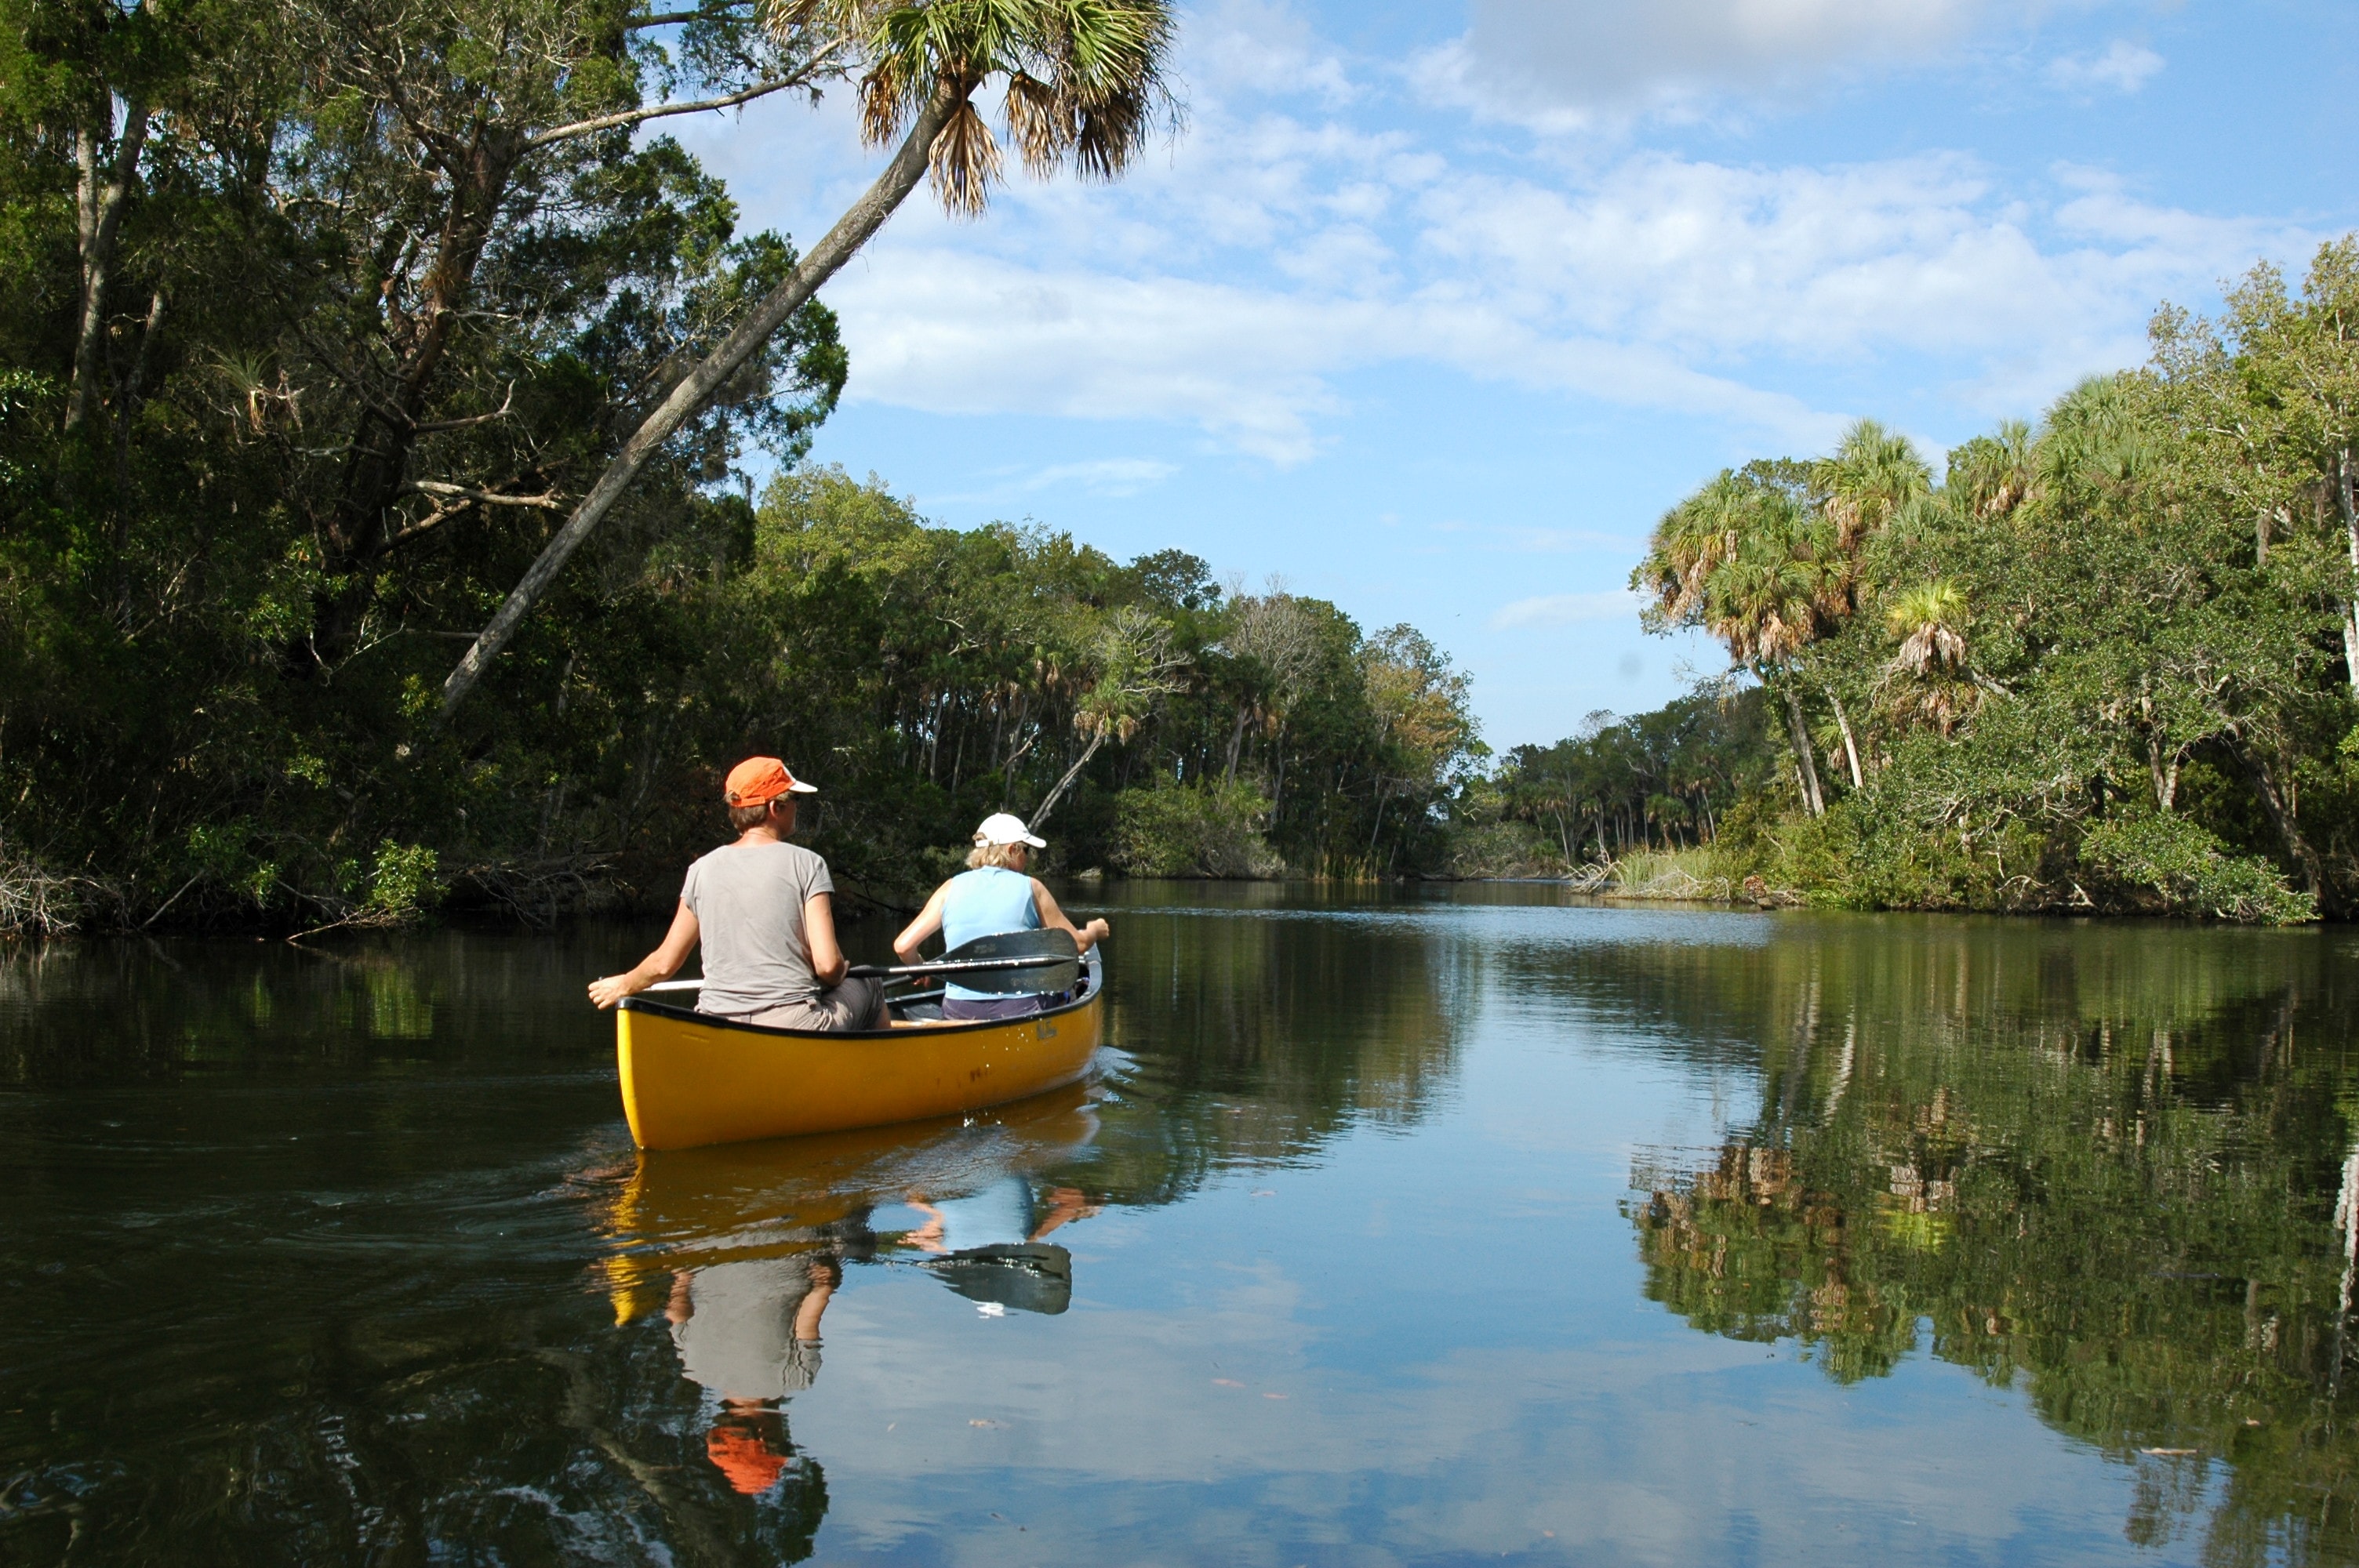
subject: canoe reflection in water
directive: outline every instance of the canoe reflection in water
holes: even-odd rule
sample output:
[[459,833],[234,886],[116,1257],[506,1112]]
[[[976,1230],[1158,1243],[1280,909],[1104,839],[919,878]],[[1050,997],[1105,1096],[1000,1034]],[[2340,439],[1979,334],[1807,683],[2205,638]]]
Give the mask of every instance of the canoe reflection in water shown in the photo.
[[[1101,1208],[1076,1187],[1046,1184],[1042,1173],[1081,1153],[1098,1131],[1088,1089],[1077,1086],[967,1118],[716,1148],[643,1152],[611,1216],[604,1280],[620,1325],[662,1311],[685,1377],[701,1387],[709,1414],[705,1452],[737,1492],[768,1495],[799,1462],[785,1422],[788,1400],[810,1386],[822,1366],[821,1320],[850,1264],[911,1260],[989,1312],[1063,1313],[1071,1302],[1071,1258],[1044,1237]],[[903,1205],[920,1223],[879,1233],[871,1225],[878,1210]]]

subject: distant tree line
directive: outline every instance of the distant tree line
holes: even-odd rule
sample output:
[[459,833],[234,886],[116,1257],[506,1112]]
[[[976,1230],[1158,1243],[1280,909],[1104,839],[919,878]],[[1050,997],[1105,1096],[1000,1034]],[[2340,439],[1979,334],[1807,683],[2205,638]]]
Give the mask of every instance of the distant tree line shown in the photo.
[[1766,787],[1771,768],[1759,691],[1715,686],[1676,700],[1659,710],[1626,718],[1593,713],[1580,734],[1550,746],[1519,745],[1504,755],[1495,785],[1505,813],[1535,827],[1564,865],[1614,860],[1636,849],[1698,848],[1716,840],[1723,817],[1732,806]]

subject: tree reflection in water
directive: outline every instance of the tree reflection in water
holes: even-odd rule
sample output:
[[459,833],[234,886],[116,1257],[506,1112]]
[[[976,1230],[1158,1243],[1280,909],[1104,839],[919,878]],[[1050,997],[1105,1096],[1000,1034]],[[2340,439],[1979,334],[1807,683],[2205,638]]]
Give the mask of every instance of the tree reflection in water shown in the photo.
[[2206,1563],[2343,1562],[2359,1554],[2359,1445],[2350,1369],[2354,1089],[2351,1010],[2319,933],[2233,938],[2152,926],[2059,932],[1957,925],[1947,940],[1846,944],[1823,931],[1750,955],[1729,949],[1663,950],[1633,994],[1679,1037],[1755,1059],[1763,1089],[1760,1116],[1714,1152],[1642,1151],[1630,1205],[1652,1297],[1702,1331],[1756,1341],[1793,1338],[1837,1381],[1882,1377],[1919,1346],[1999,1386],[2019,1386],[2050,1426],[2139,1468],[2127,1538],[2158,1546],[2199,1529]]

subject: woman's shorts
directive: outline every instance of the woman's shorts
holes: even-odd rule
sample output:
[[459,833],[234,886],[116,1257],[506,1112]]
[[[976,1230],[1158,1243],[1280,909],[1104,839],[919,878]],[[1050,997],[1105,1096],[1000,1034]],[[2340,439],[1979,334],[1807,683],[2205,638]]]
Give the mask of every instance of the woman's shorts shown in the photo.
[[1067,999],[1063,992],[979,999],[947,997],[942,1003],[942,1016],[948,1021],[1003,1020],[1024,1017],[1062,1004]]

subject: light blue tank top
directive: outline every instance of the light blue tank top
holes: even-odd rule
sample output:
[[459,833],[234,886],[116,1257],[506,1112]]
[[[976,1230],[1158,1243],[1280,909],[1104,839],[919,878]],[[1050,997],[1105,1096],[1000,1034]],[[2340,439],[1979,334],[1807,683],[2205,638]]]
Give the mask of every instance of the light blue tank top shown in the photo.
[[[1028,875],[996,867],[970,870],[951,880],[943,909],[943,938],[947,950],[983,936],[1038,928],[1040,922]],[[977,991],[951,983],[947,988],[948,996],[979,1000],[1004,994]]]

